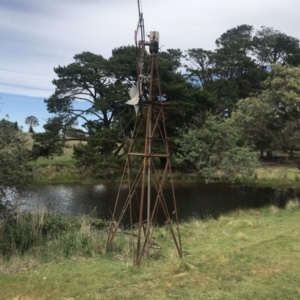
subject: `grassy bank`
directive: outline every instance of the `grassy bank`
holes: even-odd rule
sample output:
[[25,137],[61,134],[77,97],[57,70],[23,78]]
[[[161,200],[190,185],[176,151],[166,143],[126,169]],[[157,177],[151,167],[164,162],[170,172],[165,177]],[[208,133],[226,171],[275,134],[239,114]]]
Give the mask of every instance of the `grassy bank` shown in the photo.
[[[112,178],[100,179],[91,178],[86,170],[79,170],[72,164],[67,165],[55,164],[49,164],[45,165],[35,165],[35,181],[38,183],[64,183],[71,182],[94,183],[109,181],[119,182],[121,178],[121,172]],[[263,164],[261,167],[257,168],[252,176],[244,180],[243,183],[251,185],[281,187],[289,187],[300,188],[300,172],[296,167],[280,165]],[[195,173],[187,173],[176,171],[173,174],[173,180],[176,182],[191,182],[204,181]]]
[[[45,239],[38,241],[21,255],[17,252],[7,257],[2,256],[0,264],[0,299],[177,299],[300,299],[300,284],[300,232],[299,228],[300,208],[298,201],[291,201],[284,210],[273,207],[269,207],[257,210],[238,211],[222,216],[217,220],[211,219],[203,221],[198,219],[188,220],[181,225],[181,232],[183,244],[184,258],[179,260],[167,229],[163,227],[156,229],[154,234],[156,243],[161,246],[161,250],[153,250],[150,260],[138,268],[133,267],[129,236],[120,234],[116,238],[113,251],[105,255],[104,250],[106,232],[92,223],[92,219],[85,217],[79,218],[73,225],[55,232],[53,223],[45,227],[51,231],[44,235]],[[35,227],[43,228],[46,217],[42,219],[36,217]]]
[[255,170],[253,176],[246,179],[246,183],[253,185],[265,186],[282,187],[291,187],[300,188],[300,173],[299,169],[292,165],[266,163],[262,163],[260,167]]
[[[67,145],[68,147],[64,149],[64,153],[60,156],[56,156],[52,159],[40,158],[31,164],[35,171],[35,181],[38,183],[66,183],[73,182],[94,183],[108,181],[120,181],[122,174],[122,170],[115,171],[115,175],[109,178],[95,179],[90,177],[88,168],[79,169],[75,167],[76,160],[72,158],[73,152],[73,145],[77,145],[81,142],[68,141]],[[265,162],[261,163],[260,167],[256,169],[253,175],[245,180],[244,183],[251,185],[285,187],[300,187],[300,171],[292,162],[288,161],[287,155],[283,155],[282,153],[276,153],[279,158],[278,162]],[[204,180],[200,178],[197,173],[178,171],[174,168],[173,177],[174,181],[182,181],[191,182]],[[25,133],[26,138],[28,142],[30,148],[33,143],[32,135],[29,133]]]

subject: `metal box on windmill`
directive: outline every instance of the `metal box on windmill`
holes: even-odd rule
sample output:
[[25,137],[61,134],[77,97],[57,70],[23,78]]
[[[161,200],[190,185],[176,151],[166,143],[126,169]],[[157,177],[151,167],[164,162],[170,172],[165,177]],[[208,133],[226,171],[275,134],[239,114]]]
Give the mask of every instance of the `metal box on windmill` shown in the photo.
[[158,53],[159,45],[159,32],[157,31],[150,31],[150,53]]

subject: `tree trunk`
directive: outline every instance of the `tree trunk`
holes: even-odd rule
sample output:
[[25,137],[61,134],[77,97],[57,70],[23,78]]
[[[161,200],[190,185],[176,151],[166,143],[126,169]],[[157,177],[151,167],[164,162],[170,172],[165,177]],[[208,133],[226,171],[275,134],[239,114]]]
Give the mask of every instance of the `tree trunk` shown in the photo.
[[294,156],[293,147],[292,147],[289,152],[289,160],[294,160]]
[[264,151],[262,148],[260,151],[260,158],[263,159]]

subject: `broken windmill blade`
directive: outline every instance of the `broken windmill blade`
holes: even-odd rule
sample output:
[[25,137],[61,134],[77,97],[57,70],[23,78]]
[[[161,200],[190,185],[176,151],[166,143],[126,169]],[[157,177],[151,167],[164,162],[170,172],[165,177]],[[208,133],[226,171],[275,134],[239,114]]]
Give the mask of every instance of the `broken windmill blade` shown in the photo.
[[[139,20],[135,36],[137,52],[137,65],[138,77],[136,85],[129,90],[130,99],[126,103],[135,107],[136,119],[128,151],[121,181],[108,234],[106,249],[109,250],[116,234],[124,224],[124,219],[129,218],[130,223],[127,227],[132,237],[135,265],[140,265],[142,259],[148,257],[151,249],[155,248],[153,242],[154,223],[159,212],[162,216],[169,229],[179,256],[182,257],[182,252],[177,207],[173,183],[167,134],[163,108],[168,104],[163,101],[161,93],[157,62],[157,58],[159,51],[159,33],[155,31],[150,31],[149,40],[145,40],[144,21],[140,7],[140,3],[138,0]],[[168,205],[164,193],[164,187],[168,183],[172,197],[172,206]],[[144,73],[145,46],[149,47],[150,61],[147,71]],[[129,186],[126,196],[122,188],[126,182]],[[143,115],[138,112],[142,109],[146,110]],[[158,160],[162,160],[163,164],[158,164]],[[141,39],[137,40],[140,32]],[[125,234],[128,230],[123,228]]]

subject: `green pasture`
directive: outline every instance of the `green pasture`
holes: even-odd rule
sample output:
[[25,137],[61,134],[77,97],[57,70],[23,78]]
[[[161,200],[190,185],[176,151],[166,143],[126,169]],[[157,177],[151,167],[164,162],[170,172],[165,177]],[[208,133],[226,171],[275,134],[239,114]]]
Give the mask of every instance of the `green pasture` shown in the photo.
[[152,250],[150,258],[139,267],[134,267],[130,236],[119,233],[114,242],[112,252],[105,253],[106,230],[94,228],[88,219],[83,218],[76,230],[69,229],[43,243],[37,244],[21,255],[16,253],[7,258],[2,257],[0,263],[0,284],[1,288],[0,299],[198,299],[273,299],[300,299],[300,231],[299,227],[300,211],[299,200],[293,200],[283,210],[272,206],[257,210],[240,210],[221,216],[217,219],[202,220],[195,218],[181,223],[181,234],[184,257],[179,259],[167,227],[159,227],[154,230],[155,243],[162,248]]

